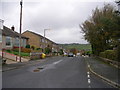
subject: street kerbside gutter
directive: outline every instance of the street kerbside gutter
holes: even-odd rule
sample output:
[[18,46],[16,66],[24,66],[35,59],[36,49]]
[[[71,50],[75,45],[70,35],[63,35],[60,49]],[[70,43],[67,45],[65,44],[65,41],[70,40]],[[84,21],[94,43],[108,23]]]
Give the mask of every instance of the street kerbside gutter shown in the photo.
[[107,82],[108,84],[116,88],[119,88],[120,90],[120,84],[117,83],[110,80],[105,77],[104,77],[101,75],[93,71],[85,58],[84,58],[87,64],[87,67],[90,72],[95,75]]

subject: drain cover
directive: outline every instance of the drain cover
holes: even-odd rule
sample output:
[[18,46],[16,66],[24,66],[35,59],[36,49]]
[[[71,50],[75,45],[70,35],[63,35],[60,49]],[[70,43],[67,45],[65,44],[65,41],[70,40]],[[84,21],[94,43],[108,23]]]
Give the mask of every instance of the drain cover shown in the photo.
[[34,72],[39,72],[40,70],[39,69],[35,69],[35,70],[32,71]]

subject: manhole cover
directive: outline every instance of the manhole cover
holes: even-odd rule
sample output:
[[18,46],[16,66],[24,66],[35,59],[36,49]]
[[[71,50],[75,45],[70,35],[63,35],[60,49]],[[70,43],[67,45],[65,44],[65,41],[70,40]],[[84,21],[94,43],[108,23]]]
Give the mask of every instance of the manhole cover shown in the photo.
[[33,72],[38,72],[42,69],[44,68],[39,67],[41,68],[34,69]]

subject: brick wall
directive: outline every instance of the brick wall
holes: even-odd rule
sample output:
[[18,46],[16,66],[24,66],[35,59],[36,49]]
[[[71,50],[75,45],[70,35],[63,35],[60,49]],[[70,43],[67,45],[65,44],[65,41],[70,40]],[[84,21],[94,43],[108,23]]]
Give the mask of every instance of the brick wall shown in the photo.
[[21,35],[23,35],[29,38],[28,40],[28,44],[31,46],[35,46],[36,48],[40,48],[40,37],[30,32],[25,32]]

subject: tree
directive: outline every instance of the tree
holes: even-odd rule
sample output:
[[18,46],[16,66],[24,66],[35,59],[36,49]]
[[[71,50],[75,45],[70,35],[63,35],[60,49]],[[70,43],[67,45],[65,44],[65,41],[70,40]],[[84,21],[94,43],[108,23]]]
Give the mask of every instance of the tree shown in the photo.
[[115,12],[115,10],[112,5],[108,4],[106,5],[102,8],[100,9],[96,8],[93,12],[93,13],[89,20],[86,20],[80,27],[85,35],[84,36],[87,41],[91,43],[93,54],[99,55],[99,53],[111,48],[111,46],[115,47],[113,46],[117,43],[115,43],[120,36],[120,24],[119,26],[120,20],[120,16],[118,16]]
[[48,54],[52,52],[52,50],[48,47],[46,47],[45,50],[45,54]]
[[61,55],[65,54],[63,53],[63,49],[60,49],[59,54],[60,52],[60,56]]
[[77,49],[76,48],[72,48],[71,50],[70,48],[70,52],[71,52],[76,55],[77,53]]

